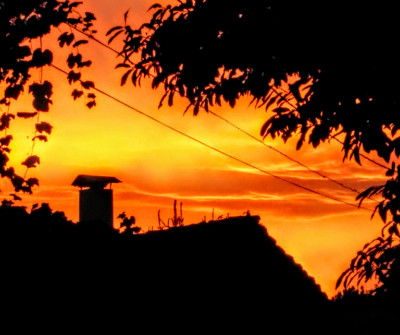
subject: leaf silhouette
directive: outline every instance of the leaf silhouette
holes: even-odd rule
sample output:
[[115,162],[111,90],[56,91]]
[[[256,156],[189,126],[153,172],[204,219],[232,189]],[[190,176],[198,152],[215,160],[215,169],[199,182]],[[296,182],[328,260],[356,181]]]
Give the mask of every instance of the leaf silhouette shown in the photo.
[[53,59],[53,55],[51,51],[47,49],[43,51],[40,49],[36,49],[33,53],[31,63],[32,66],[37,67],[41,67],[45,65],[49,65],[51,64]]
[[46,81],[40,84],[38,83],[35,83],[29,86],[29,92],[33,94],[34,98],[33,103],[34,108],[39,111],[43,111],[45,112],[49,111],[49,106],[52,102],[50,98],[53,92],[52,91],[52,85],[50,82]]
[[270,127],[271,123],[271,119],[267,121],[266,121],[263,125],[260,131],[260,135],[264,137],[268,136],[267,135],[267,132]]
[[49,106],[52,102],[51,100],[44,97],[36,97],[33,102],[32,104],[35,109],[39,111],[46,112],[48,112],[50,107]]
[[67,79],[68,77],[68,81],[71,85],[72,82],[76,82],[76,81],[80,80],[81,76],[81,73],[78,73],[71,70],[69,73]]
[[90,22],[91,21],[96,20],[96,18],[94,14],[90,12],[85,12],[85,16],[83,20],[86,22]]
[[198,115],[200,108],[200,103],[199,101],[195,104],[194,108],[193,113],[195,116]]
[[285,107],[278,107],[276,108],[272,111],[278,114],[280,114],[285,113],[290,111],[290,109]]
[[89,67],[92,63],[93,62],[89,60],[87,61],[83,61],[79,63],[78,62],[78,67],[80,68],[85,67]]
[[73,8],[78,6],[84,3],[81,1],[74,1],[76,2],[72,2],[69,6],[69,7]]
[[11,119],[13,119],[16,117],[12,114],[8,114],[4,113],[3,114],[0,118],[0,131],[5,129],[9,127]]
[[119,68],[123,67],[124,68],[128,68],[132,67],[128,64],[124,63],[121,63],[117,64],[115,68]]
[[125,85],[126,82],[128,77],[133,70],[134,69],[129,69],[129,70],[125,72],[121,79],[121,84],[120,84],[121,86]]
[[20,85],[11,85],[13,86],[8,86],[5,90],[5,97],[12,98],[16,100],[17,100],[19,96],[22,91],[22,86]]
[[41,133],[44,132],[51,134],[52,129],[53,127],[48,123],[46,122],[36,123],[36,130]]
[[156,3],[154,4],[153,5],[149,7],[148,11],[150,11],[154,9],[161,8],[162,6],[160,4]]
[[38,156],[34,155],[33,155],[31,156],[30,156],[23,162],[20,164],[27,166],[27,168],[33,168],[40,164],[40,158]]
[[33,137],[32,141],[33,139],[33,141],[37,139],[41,141],[47,142],[48,140],[46,135],[38,135],[34,137]]
[[34,117],[37,115],[37,112],[18,112],[17,115],[17,117],[25,118],[26,119]]
[[73,44],[73,47],[78,47],[80,45],[86,44],[89,42],[86,40],[80,40],[76,42]]
[[83,91],[75,89],[74,89],[72,93],[71,94],[74,100],[78,99],[79,98],[83,95]]
[[35,96],[39,95],[44,96],[51,96],[52,92],[52,85],[50,82],[46,81],[40,84],[38,83],[31,84],[29,88],[29,92],[30,92]]
[[13,136],[12,135],[8,135],[3,138],[0,138],[0,145],[3,146],[9,146],[10,143],[13,138]]
[[96,107],[96,102],[95,101],[91,101],[87,103],[86,106],[90,109],[94,107],[95,105]]
[[65,45],[70,45],[74,39],[74,35],[75,34],[66,32],[62,34],[61,34],[58,39],[60,47],[63,47]]
[[124,14],[124,22],[126,23],[129,12],[129,8]]
[[95,87],[94,82],[90,81],[82,81],[81,84],[83,88],[88,89],[93,88]]
[[361,165],[360,154],[359,149],[357,146],[353,151],[351,155],[350,154],[350,158],[353,157],[354,157],[354,158],[359,165]]
[[14,201],[20,201],[23,199],[17,195],[13,193],[9,195],[12,196]]
[[168,106],[172,107],[171,106],[173,105],[173,101],[174,91],[171,91],[168,98]]
[[30,178],[25,182],[27,183],[29,187],[32,187],[36,185],[37,186],[39,186],[39,180],[36,178]]
[[82,63],[82,55],[78,53],[79,54],[75,55],[71,53],[68,57],[67,60],[67,64],[70,69],[74,68],[75,65],[80,63],[81,61]]
[[122,26],[116,26],[108,30],[108,33],[107,31],[106,36],[110,35],[111,33],[117,30],[122,29]]
[[124,31],[121,29],[122,30],[118,30],[114,35],[109,38],[108,43],[109,44],[120,34]]

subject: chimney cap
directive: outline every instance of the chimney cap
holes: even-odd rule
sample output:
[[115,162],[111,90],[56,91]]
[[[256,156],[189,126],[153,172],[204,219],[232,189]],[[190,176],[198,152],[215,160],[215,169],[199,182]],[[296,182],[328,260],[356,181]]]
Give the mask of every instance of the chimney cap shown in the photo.
[[82,187],[99,188],[105,188],[108,184],[115,183],[120,183],[121,181],[114,177],[106,176],[81,175],[78,175],[75,179],[72,184],[72,186]]

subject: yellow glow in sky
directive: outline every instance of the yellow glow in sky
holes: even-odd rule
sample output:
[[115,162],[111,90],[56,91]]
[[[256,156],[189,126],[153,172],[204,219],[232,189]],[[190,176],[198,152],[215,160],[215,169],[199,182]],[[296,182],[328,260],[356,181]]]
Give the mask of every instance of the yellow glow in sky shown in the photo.
[[[70,185],[77,174],[94,174],[114,176],[124,182],[114,186],[114,206],[115,216],[123,211],[136,217],[137,224],[145,229],[157,228],[157,212],[160,208],[164,221],[171,217],[174,198],[183,202],[183,214],[186,224],[209,220],[213,212],[215,217],[241,215],[248,210],[254,215],[258,215],[270,234],[317,282],[329,296],[335,295],[334,284],[341,273],[364,244],[379,234],[381,226],[379,220],[370,221],[370,212],[330,200],[291,185],[213,151],[166,128],[122,105],[97,93],[97,108],[87,110],[82,100],[74,102],[70,95],[72,90],[63,74],[48,67],[43,74],[45,79],[53,82],[54,88],[53,105],[49,113],[41,113],[40,119],[52,124],[54,128],[47,143],[37,142],[33,152],[41,158],[41,166],[28,172],[30,176],[40,178],[40,185],[31,196],[25,196],[22,204],[29,206],[34,203],[48,202],[53,210],[63,210],[71,220],[78,220],[78,192]],[[80,49],[93,62],[92,67],[84,73],[85,79],[94,81],[97,87],[150,115],[202,141],[271,173],[320,192],[354,203],[355,194],[310,172],[257,142],[205,111],[195,118],[189,112],[184,116],[185,102],[179,101],[171,108],[157,108],[162,91],[154,91],[145,82],[140,89],[128,84],[120,88],[121,72],[114,68],[118,61],[113,53],[92,41]],[[317,149],[305,145],[300,151],[295,151],[295,140],[284,144],[279,140],[266,139],[267,143],[311,167],[360,190],[382,181],[384,171],[366,161],[362,167],[352,162],[343,162],[339,145],[327,144]],[[105,32],[112,27],[122,23],[124,12],[130,8],[130,21],[140,23],[148,15],[147,9],[154,1],[128,0],[113,2],[102,0],[86,0],[83,9],[94,12],[97,18],[98,39],[106,41]],[[249,99],[242,99],[233,110],[227,105],[213,110],[258,138],[259,131],[267,116],[264,110],[248,106]],[[10,130],[14,135],[12,164],[20,167],[20,173],[24,174],[24,167],[20,163],[30,154],[34,127],[33,120],[16,120]],[[10,113],[32,110],[29,94],[25,93],[21,100],[11,105]],[[65,56],[70,50],[65,50],[56,55],[54,64],[65,69]],[[0,184],[3,197],[14,191],[3,179]],[[59,32],[43,41],[51,48]],[[374,203],[366,204],[373,209]]]

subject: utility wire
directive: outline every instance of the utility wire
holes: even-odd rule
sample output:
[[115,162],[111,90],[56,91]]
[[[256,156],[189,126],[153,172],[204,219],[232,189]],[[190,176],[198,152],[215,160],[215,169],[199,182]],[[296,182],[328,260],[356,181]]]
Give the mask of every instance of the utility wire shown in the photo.
[[[304,186],[271,173],[264,169],[258,167],[241,159],[236,157],[221,150],[198,139],[178,129],[173,127],[142,111],[112,95],[98,88],[94,87],[92,89],[105,96],[124,106],[149,119],[157,123],[162,126],[171,130],[201,145],[231,159],[236,161],[253,169],[257,170],[274,178],[292,185],[307,191],[311,193],[316,194],[334,201],[351,206],[357,208],[373,212],[368,208],[348,202],[312,189]],[[68,76],[68,72],[52,64],[51,67]]]
[[[120,52],[106,44],[92,35],[85,32],[81,30],[70,24],[66,24],[73,29],[91,39],[111,51],[120,56]],[[361,153],[359,155],[370,162],[387,170],[392,169],[372,159]],[[279,93],[274,87],[271,87],[272,90],[291,106],[295,111],[298,108]],[[316,170],[311,169],[307,167],[302,164],[299,164],[312,172],[319,174],[321,177],[326,178],[338,184],[342,184],[334,180],[333,179],[318,173]],[[294,162],[299,163],[295,160],[294,160],[278,150],[274,148],[272,149],[285,156]],[[343,145],[345,144],[339,140],[335,137],[330,136],[330,139],[333,139],[339,143]],[[241,131],[243,131],[229,121],[227,122],[236,128]],[[359,193],[359,191],[349,188],[353,191]],[[222,120],[226,122],[228,121],[220,117],[221,121]],[[254,136],[250,135],[250,137],[255,138]],[[213,113],[211,114],[215,115],[219,117],[219,116]],[[346,189],[350,187],[344,186]],[[128,59],[132,65],[133,63]],[[258,138],[257,141],[261,141]]]
[[268,144],[254,136],[250,133],[236,125],[228,120],[217,114],[212,111],[207,111],[216,117],[227,123],[238,130],[242,132],[256,141],[262,144],[268,148],[274,151],[283,156],[289,160],[303,167],[311,172],[316,174],[340,186],[358,194],[361,193],[356,189],[348,186],[330,177],[325,175],[318,171],[313,169],[297,160],[284,153]]
[[91,34],[89,34],[79,29],[73,25],[68,23],[65,24],[69,26],[69,27],[82,34],[91,39],[102,46],[115,53],[118,55],[120,54],[118,51],[111,47],[107,44],[98,39]]
[[[354,188],[348,186],[318,171],[313,169],[306,165],[275,148],[254,136],[225,118],[217,114],[210,110],[208,110],[208,114],[209,113],[218,118],[224,122],[235,128],[251,138],[262,144],[266,147],[276,152],[286,158],[308,170],[313,173],[334,183],[355,193],[359,194],[361,192]],[[96,38],[89,34],[77,28],[72,25],[68,25],[72,28],[96,42],[106,48],[118,55],[120,54],[118,51]],[[381,164],[377,163],[366,157],[365,158],[375,163],[380,165]],[[280,93],[274,90],[276,94]],[[291,107],[295,108],[292,104]],[[381,165],[383,167],[386,168],[385,166]],[[285,101],[289,103],[286,99]]]
[[[391,168],[384,165],[372,159],[361,153],[359,153],[359,155],[372,163],[383,168],[387,170],[390,170]],[[270,88],[279,96],[290,106],[296,111],[297,111],[297,107],[290,102],[287,98],[283,97],[280,92],[279,92],[273,87]],[[344,143],[333,136],[329,136],[329,138],[334,140],[343,145],[344,145]]]
[[[374,164],[383,168],[387,170],[391,170],[391,168],[372,159],[361,153],[359,153],[360,156]],[[344,143],[335,137],[329,137],[332,139],[343,145],[344,145]]]

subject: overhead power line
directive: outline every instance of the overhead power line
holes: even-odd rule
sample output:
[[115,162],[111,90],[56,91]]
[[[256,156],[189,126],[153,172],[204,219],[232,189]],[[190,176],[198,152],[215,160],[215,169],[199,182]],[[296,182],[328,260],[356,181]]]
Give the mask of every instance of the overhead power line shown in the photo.
[[[216,152],[222,155],[238,162],[244,165],[270,176],[276,179],[287,183],[309,192],[326,198],[331,200],[357,208],[363,209],[369,211],[373,211],[371,209],[348,202],[335,197],[315,190],[304,186],[297,183],[271,173],[268,171],[245,161],[221,150],[194,137],[144,112],[125,102],[101,89],[94,87],[92,89],[101,94],[126,107],[147,118],[172,131]],[[52,64],[51,67],[64,74],[68,76],[68,72]]]
[[[107,44],[96,38],[94,36],[83,31],[70,24],[66,24],[70,27],[76,31],[82,34],[104,47],[120,56],[120,52],[115,49],[111,47]],[[380,163],[376,161],[361,153],[359,153],[360,156],[372,163],[389,171],[391,168]],[[270,88],[277,94],[295,110],[298,108],[295,106],[272,87]],[[285,156],[294,162],[299,163],[295,160],[294,160],[285,154],[276,149],[271,147],[271,149]],[[321,177],[326,178],[338,184],[338,185],[343,184],[335,180],[324,175],[320,174]],[[239,130],[242,131],[241,129],[224,118],[220,117],[220,119],[227,122]],[[319,174],[316,170],[311,169],[307,167],[303,164],[299,164],[312,172]],[[343,145],[343,143],[335,137],[330,136],[330,139],[333,139],[339,143]],[[356,192],[359,193],[359,191],[350,188],[346,186],[344,187]],[[261,141],[248,133],[246,134],[255,139],[260,142]],[[217,114],[213,113],[211,114],[215,115],[219,117]]]
[[[359,153],[360,156],[374,164],[387,170],[390,170],[391,168],[384,165],[376,161],[361,153]],[[297,107],[290,102],[287,98],[281,95],[277,90],[272,87],[270,88],[278,95],[290,106],[296,111],[297,111]],[[344,143],[333,136],[329,136],[329,139],[332,139],[343,145],[344,145]]]
[[254,136],[250,133],[238,126],[228,120],[217,114],[212,111],[209,111],[211,114],[232,126],[233,127],[242,132],[253,139],[254,140],[262,144],[267,147],[267,148],[272,150],[283,156],[289,160],[299,165],[313,173],[317,174],[321,177],[326,179],[340,186],[358,194],[361,193],[356,189],[348,186],[330,177],[325,175],[318,171],[313,169],[299,161],[286,154],[270,145],[261,140]]
[[[365,155],[361,153],[359,153],[360,156],[374,164],[383,168],[387,170],[391,170],[391,168],[372,159]],[[343,145],[344,145],[344,143],[335,137],[330,137],[330,139],[332,139]]]
[[115,53],[119,55],[120,54],[118,51],[111,47],[107,44],[98,39],[92,35],[85,32],[70,24],[66,23],[69,27],[82,34],[94,41],[102,46]]
[[[254,140],[260,143],[270,150],[272,150],[286,158],[311,172],[336,184],[343,188],[347,189],[359,195],[360,191],[330,177],[314,169],[313,169],[279,150],[259,139],[235,124],[223,117],[217,114],[210,110],[207,111],[214,116],[233,127],[240,131]],[[118,51],[108,45],[91,35],[71,25],[68,25],[73,29],[91,39],[97,43],[118,55],[120,54]],[[386,168],[386,167],[374,161],[367,157],[365,158],[374,163]],[[278,94],[280,92],[275,92]],[[360,155],[364,157],[361,153]],[[292,104],[293,108],[295,108]]]

